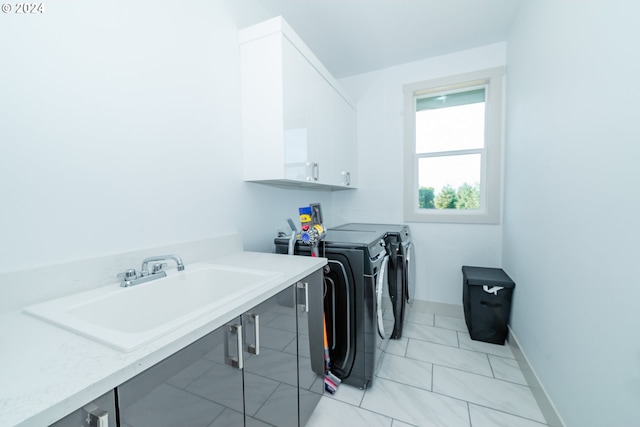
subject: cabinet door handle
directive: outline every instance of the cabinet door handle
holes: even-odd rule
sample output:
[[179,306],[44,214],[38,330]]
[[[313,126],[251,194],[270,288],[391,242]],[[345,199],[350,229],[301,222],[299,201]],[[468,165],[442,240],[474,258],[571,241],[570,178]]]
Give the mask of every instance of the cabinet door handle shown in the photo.
[[236,345],[237,357],[234,357],[229,354],[229,345],[228,343],[229,339],[228,334],[225,343],[225,362],[234,368],[243,369],[243,347],[242,326],[239,324],[233,324],[229,326],[228,333],[236,335]]
[[346,171],[344,172],[342,172],[343,180],[343,185],[348,186],[350,186],[351,182],[350,176],[350,172]]
[[259,314],[250,313],[249,315],[254,325],[254,340],[255,338],[254,344],[248,344],[248,352],[255,355],[259,355],[260,349],[260,331],[259,318]]
[[304,311],[308,313],[309,311],[309,297],[308,282],[298,282],[298,285],[297,283],[298,288],[304,288],[305,294],[305,300],[304,304],[300,304],[300,305],[304,305]]
[[91,425],[99,427],[109,427],[109,413],[96,405],[95,403],[89,403],[82,408],[82,419],[84,420],[83,425]]
[[310,162],[310,161],[305,163],[306,169],[306,175],[307,173],[306,180],[309,181],[318,181],[319,177],[319,164],[316,162]]

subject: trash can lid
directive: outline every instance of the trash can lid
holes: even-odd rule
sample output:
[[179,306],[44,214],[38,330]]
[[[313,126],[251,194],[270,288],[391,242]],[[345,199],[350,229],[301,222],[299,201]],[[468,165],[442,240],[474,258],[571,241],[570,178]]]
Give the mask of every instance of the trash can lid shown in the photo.
[[466,283],[470,285],[476,285],[499,284],[506,288],[514,288],[515,284],[511,278],[500,268],[491,268],[481,267],[463,266],[462,270]]

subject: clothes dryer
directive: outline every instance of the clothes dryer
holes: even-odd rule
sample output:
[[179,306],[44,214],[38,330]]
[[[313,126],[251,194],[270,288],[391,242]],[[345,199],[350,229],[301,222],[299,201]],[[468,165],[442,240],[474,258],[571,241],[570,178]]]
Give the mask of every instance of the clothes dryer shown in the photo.
[[331,230],[353,231],[369,231],[383,235],[385,242],[386,251],[389,256],[389,281],[388,294],[394,320],[393,331],[390,338],[401,339],[405,316],[406,304],[411,302],[415,291],[415,251],[409,226],[400,224],[352,223],[348,223],[337,227],[331,228]]
[[[393,330],[393,322],[383,318],[379,300],[383,288],[388,286],[386,270],[389,262],[385,245],[384,237],[381,233],[369,231],[356,231],[328,230],[319,247],[320,256],[328,259],[325,275],[324,304],[331,370],[344,383],[364,389],[371,386],[375,373],[379,368],[386,344]],[[275,239],[276,252],[284,254],[289,252],[289,237],[283,236]],[[297,240],[294,247],[294,254],[311,256],[310,247]]]

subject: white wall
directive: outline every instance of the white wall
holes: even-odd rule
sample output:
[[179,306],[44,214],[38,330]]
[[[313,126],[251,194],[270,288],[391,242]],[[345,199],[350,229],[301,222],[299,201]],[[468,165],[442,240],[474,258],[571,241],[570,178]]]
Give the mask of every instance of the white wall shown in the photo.
[[[404,84],[504,65],[506,60],[506,43],[501,43],[424,60],[361,75],[342,79],[341,83],[357,103],[358,115],[358,147],[359,189],[355,192],[334,193],[334,223],[362,222],[403,223],[403,133],[403,95],[402,88]],[[410,223],[416,247],[417,265],[417,277],[416,294],[417,299],[460,305],[462,297],[462,265],[475,265],[499,268],[501,260],[501,225],[481,225]]]
[[279,189],[241,182],[241,148],[238,28],[271,17],[251,1],[195,1],[184,4],[166,1],[82,1],[62,0],[45,4],[45,14],[33,16],[3,14],[0,29],[0,201],[0,271],[11,271],[208,237],[235,231],[243,232],[246,249],[270,251],[276,229],[288,217],[296,218],[298,206],[320,201],[331,219],[331,193]]
[[640,180],[640,128],[638,102],[640,98],[640,57],[638,53],[640,3],[633,1],[588,1],[577,3],[570,0],[531,0],[521,10],[508,41],[508,93],[503,266],[517,283],[512,314],[512,328],[538,376],[568,427],[640,426],[640,315],[640,289],[636,266],[640,258],[638,216],[640,201],[637,185]]

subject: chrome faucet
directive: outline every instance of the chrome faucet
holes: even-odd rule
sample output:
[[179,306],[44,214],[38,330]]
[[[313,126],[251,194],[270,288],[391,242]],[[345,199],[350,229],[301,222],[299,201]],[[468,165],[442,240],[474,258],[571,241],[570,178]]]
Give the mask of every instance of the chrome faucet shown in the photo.
[[[171,254],[173,255],[154,256],[145,258],[142,263],[140,274],[138,275],[135,269],[130,269],[117,275],[117,278],[121,279],[121,287],[128,287],[154,280],[166,277],[166,273],[162,268],[168,264],[161,262],[170,259],[176,262],[178,271],[184,271],[184,265],[182,260],[179,256]],[[150,274],[147,267],[150,262],[154,262],[151,273]]]
[[[171,259],[175,261],[177,265],[177,271],[184,271],[184,265],[182,259],[178,256],[174,254],[169,254],[171,255],[154,256],[146,258],[143,260],[141,268],[141,276],[144,277],[149,275],[149,270],[148,272],[147,266],[149,262],[159,262]],[[162,268],[167,263],[162,263],[160,264],[155,264],[152,271],[152,274],[157,274]]]

